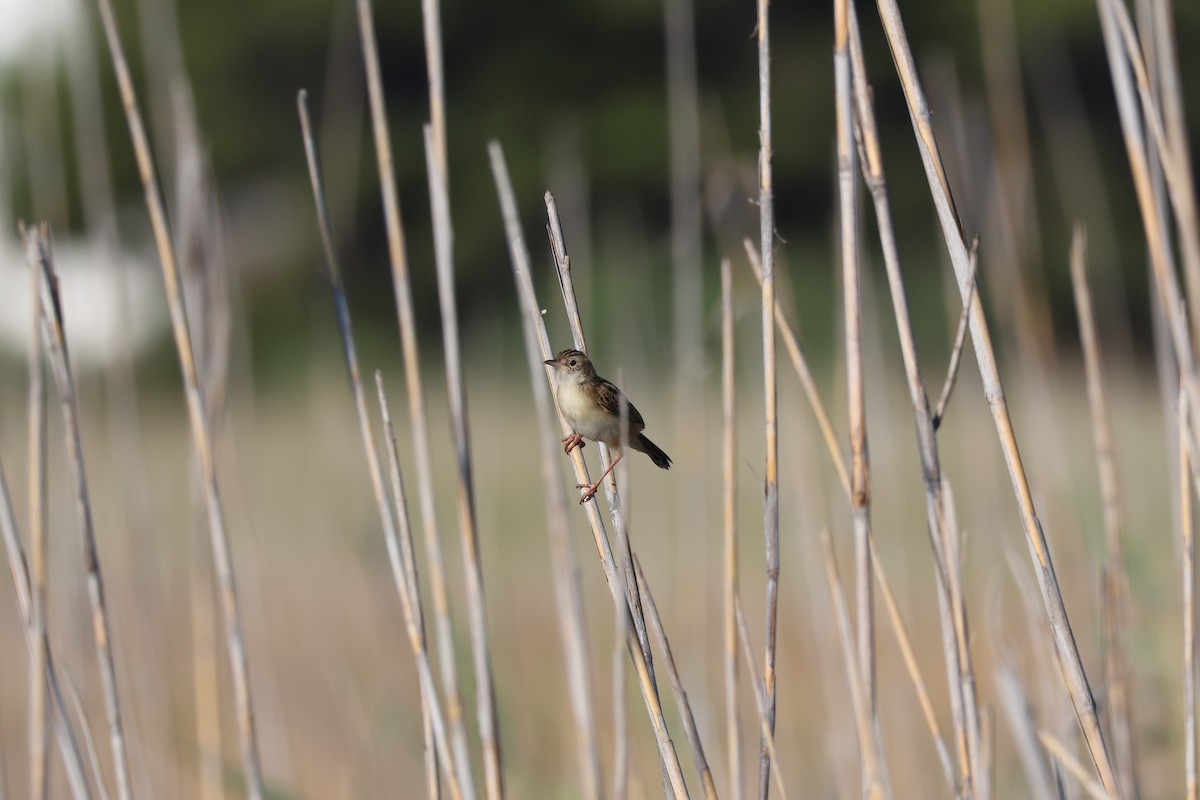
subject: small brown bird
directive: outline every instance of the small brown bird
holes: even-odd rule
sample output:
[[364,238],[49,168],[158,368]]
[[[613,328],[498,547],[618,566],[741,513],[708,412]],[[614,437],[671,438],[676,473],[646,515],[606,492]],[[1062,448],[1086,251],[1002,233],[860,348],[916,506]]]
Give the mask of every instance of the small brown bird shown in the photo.
[[560,409],[572,432],[562,439],[565,453],[584,445],[583,438],[603,443],[616,454],[611,464],[594,484],[578,484],[576,488],[586,489],[580,499],[581,504],[593,497],[605,478],[622,458],[622,439],[626,440],[632,449],[647,454],[657,467],[669,470],[672,459],[642,433],[645,427],[644,419],[632,403],[625,399],[628,430],[626,436],[621,436],[621,407],[623,394],[614,384],[599,376],[588,356],[579,350],[568,349],[559,352],[554,359],[543,362],[553,368],[554,386]]

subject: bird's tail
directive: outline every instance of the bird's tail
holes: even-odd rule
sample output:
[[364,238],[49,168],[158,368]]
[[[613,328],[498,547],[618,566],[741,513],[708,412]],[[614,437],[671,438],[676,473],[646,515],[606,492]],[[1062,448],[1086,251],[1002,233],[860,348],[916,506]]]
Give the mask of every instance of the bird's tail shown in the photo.
[[663,469],[669,469],[672,463],[672,459],[660,448],[647,437],[644,434],[640,433],[629,443],[632,448],[648,455],[655,465]]

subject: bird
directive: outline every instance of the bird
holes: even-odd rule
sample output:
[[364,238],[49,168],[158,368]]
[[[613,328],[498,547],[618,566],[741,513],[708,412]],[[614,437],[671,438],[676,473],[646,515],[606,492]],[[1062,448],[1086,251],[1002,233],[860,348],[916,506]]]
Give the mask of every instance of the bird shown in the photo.
[[[565,349],[543,364],[549,367],[560,410],[571,431],[563,440],[565,454],[577,447],[584,447],[584,438],[603,443],[617,455],[594,484],[577,484],[576,488],[587,490],[581,495],[580,505],[594,497],[605,478],[622,459],[622,443],[627,441],[631,449],[644,453],[660,468],[669,469],[673,460],[642,432],[646,426],[642,415],[614,384],[598,375],[592,362],[586,354],[576,349]],[[622,436],[621,421],[623,399],[628,429]]]

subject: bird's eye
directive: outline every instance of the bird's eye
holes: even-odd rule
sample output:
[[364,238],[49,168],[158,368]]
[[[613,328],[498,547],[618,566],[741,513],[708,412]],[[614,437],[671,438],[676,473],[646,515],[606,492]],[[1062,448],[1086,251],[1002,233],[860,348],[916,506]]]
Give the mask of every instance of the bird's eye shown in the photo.
[[577,363],[577,359],[573,358],[569,360],[568,365],[571,367],[576,367],[578,362]]

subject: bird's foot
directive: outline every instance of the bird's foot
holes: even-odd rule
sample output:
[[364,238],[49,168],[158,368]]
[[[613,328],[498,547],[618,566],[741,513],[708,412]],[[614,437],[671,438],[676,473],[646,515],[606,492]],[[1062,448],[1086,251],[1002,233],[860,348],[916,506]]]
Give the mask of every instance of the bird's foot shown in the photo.
[[591,484],[582,483],[576,485],[576,489],[584,489],[586,490],[580,497],[579,503],[582,505],[593,498],[601,485],[601,481]]
[[561,440],[564,444],[564,453],[569,454],[575,447],[584,448],[586,445],[581,434],[573,433],[565,437]]

